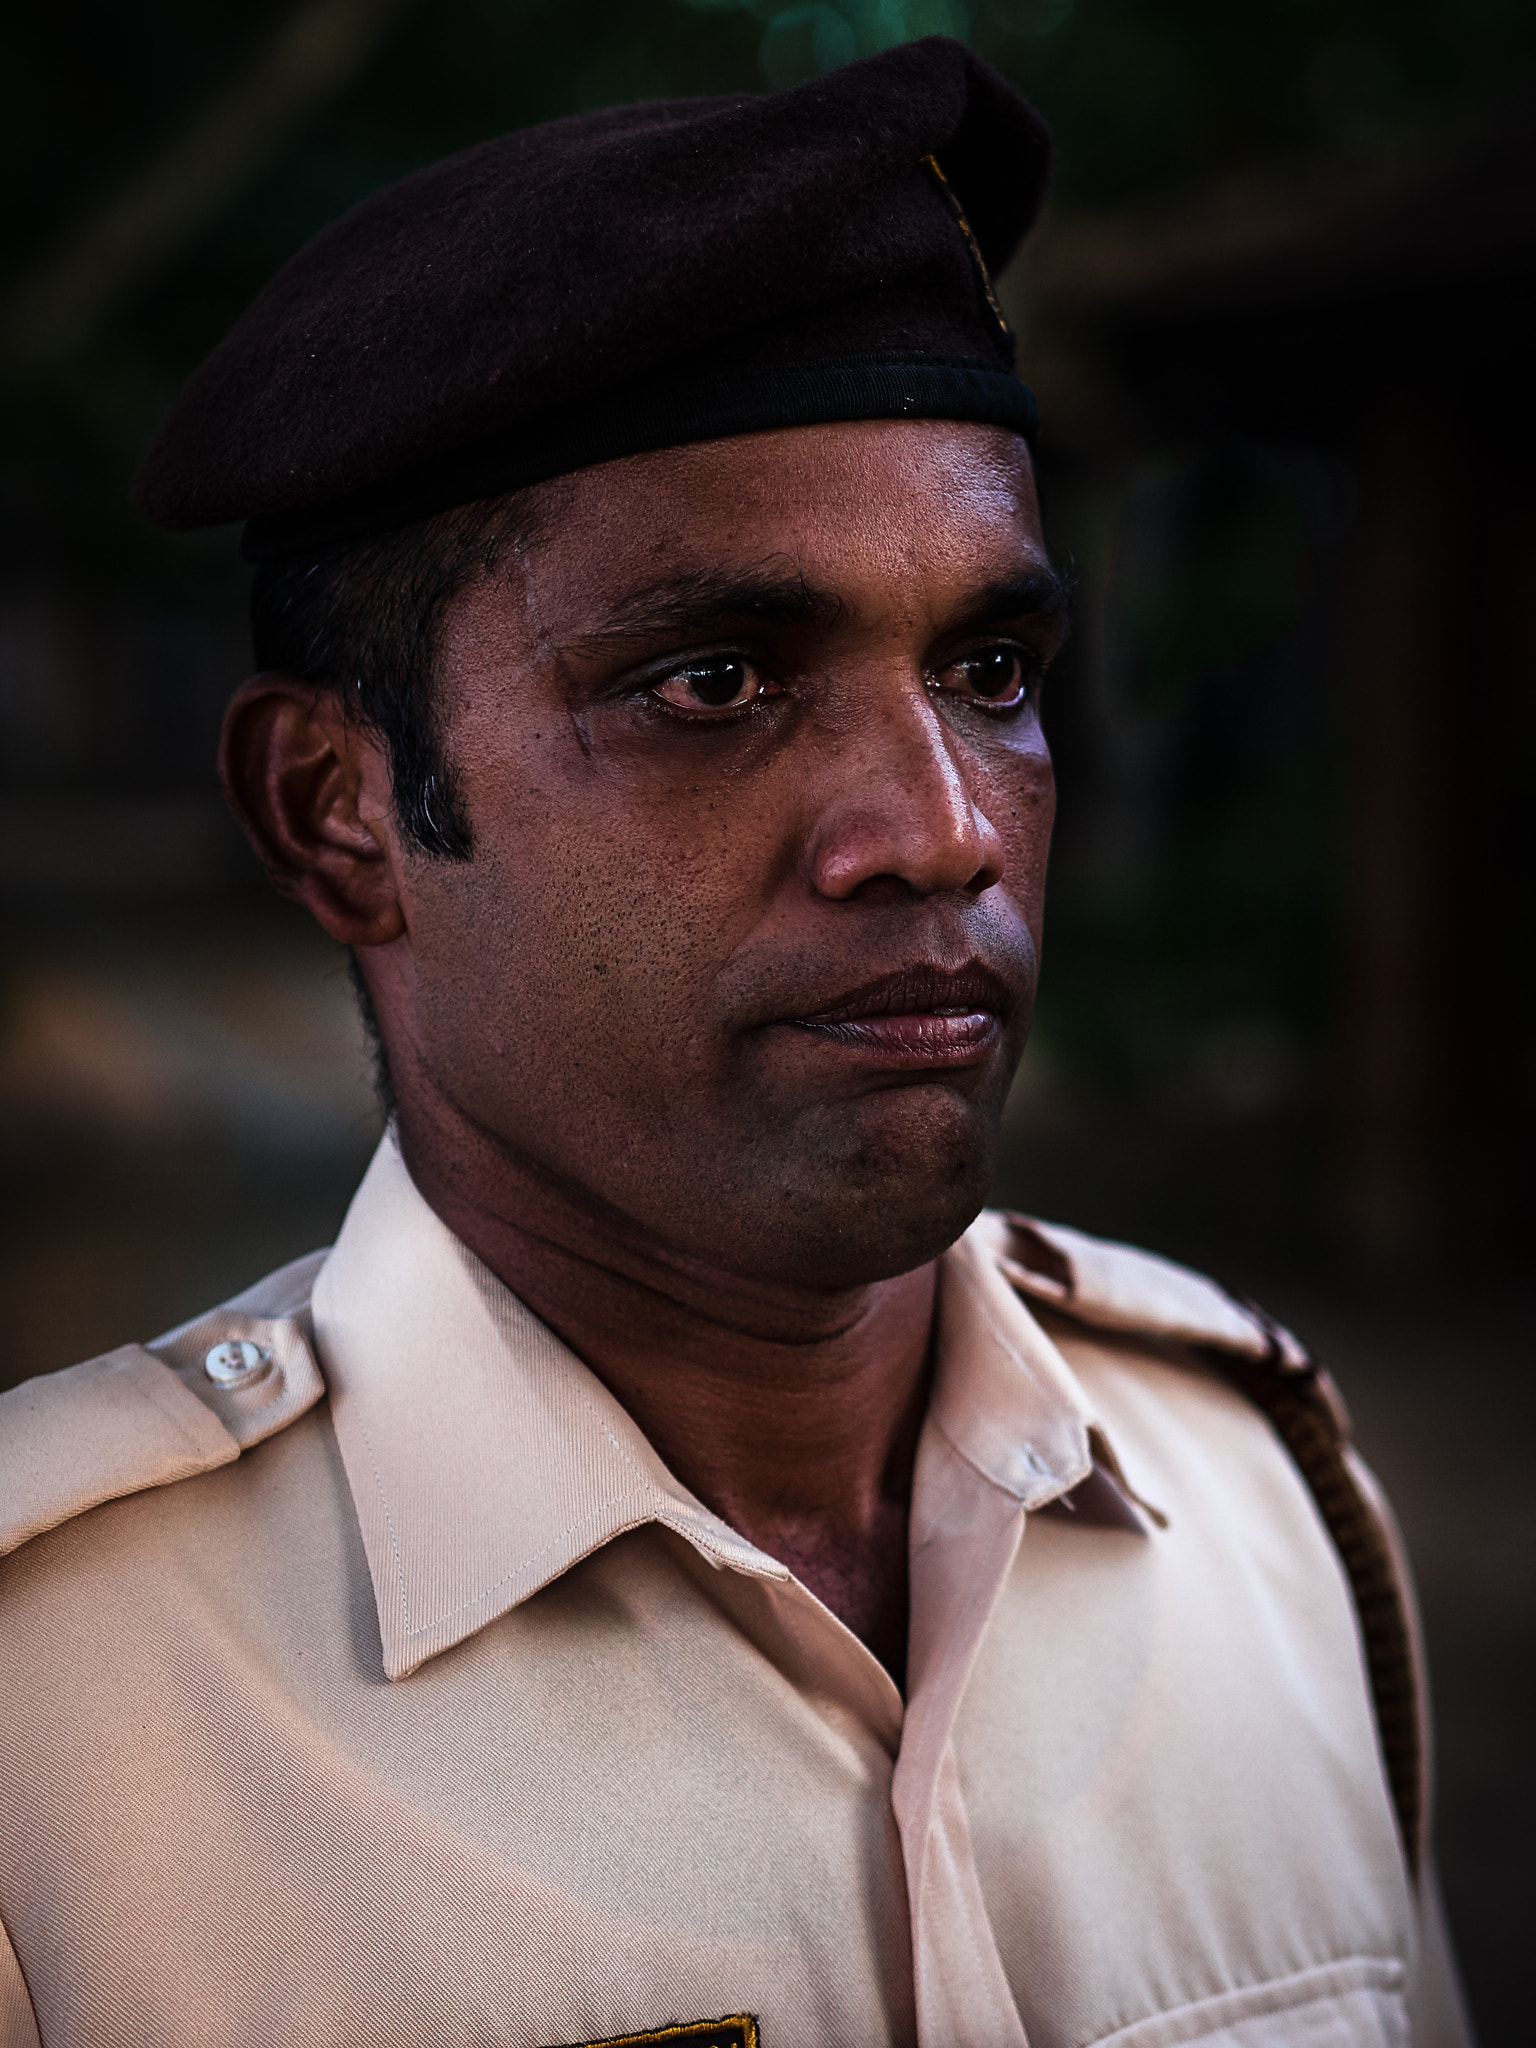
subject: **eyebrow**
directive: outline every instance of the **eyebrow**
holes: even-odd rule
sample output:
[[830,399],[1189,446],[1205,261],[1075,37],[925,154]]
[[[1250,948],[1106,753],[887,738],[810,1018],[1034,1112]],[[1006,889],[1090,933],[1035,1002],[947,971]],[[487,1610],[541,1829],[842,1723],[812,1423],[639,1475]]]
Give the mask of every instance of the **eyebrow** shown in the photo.
[[1021,576],[1006,578],[983,587],[969,600],[951,626],[950,631],[976,631],[1022,619],[1039,619],[1064,637],[1071,621],[1071,591],[1065,578],[1047,563]]
[[[853,609],[837,594],[814,586],[797,573],[700,571],[662,581],[625,596],[607,610],[598,626],[578,638],[577,645],[594,654],[613,644],[661,634],[684,637],[709,631],[729,619],[748,619],[767,624],[829,628],[849,622]],[[998,579],[973,592],[947,630],[966,632],[1025,618],[1040,619],[1064,635],[1070,617],[1070,592],[1064,579],[1047,564],[1020,575]]]
[[844,622],[850,608],[834,594],[814,588],[799,574],[760,572],[737,573],[701,571],[659,582],[627,596],[608,609],[598,627],[580,637],[579,645],[596,651],[611,642],[664,633],[684,636],[709,630],[727,619],[750,619],[769,624],[829,627]]

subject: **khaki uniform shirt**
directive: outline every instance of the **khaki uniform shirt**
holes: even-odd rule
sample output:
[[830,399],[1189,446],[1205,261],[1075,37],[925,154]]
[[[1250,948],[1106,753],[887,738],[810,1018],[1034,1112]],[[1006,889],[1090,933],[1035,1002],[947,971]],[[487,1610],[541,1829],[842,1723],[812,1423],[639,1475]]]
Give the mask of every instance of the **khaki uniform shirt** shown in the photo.
[[604,1386],[440,1223],[386,1138],[331,1253],[301,1261],[151,1349],[131,1347],[0,1396],[0,1968],[0,2041],[8,2048],[586,2043],[718,2019],[698,2040],[760,2039],[763,2048],[1163,2048],[1396,2047],[1459,2039],[1453,1990],[1415,1898],[1385,1785],[1349,1589],[1310,1496],[1262,1416],[1195,1359],[1184,1339],[1255,1348],[1257,1328],[1208,1282],[1144,1255],[1047,1232],[1101,1328],[1028,1307],[1005,1219],[986,1215],[941,1262],[936,1379],[918,1453],[911,1513],[911,1650],[907,1693],[816,1597],[680,1487]]

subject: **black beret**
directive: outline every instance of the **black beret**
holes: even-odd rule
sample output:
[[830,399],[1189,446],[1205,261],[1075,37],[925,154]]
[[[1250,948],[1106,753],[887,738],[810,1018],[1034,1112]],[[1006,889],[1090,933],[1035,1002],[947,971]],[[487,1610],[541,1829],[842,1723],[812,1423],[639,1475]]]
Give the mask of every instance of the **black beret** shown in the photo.
[[289,260],[188,382],[149,448],[134,489],[142,513],[175,529],[246,519],[245,554],[259,560],[360,536],[623,454],[748,431],[842,419],[909,416],[989,421],[1031,434],[1035,402],[1013,371],[1013,344],[990,287],[1036,215],[1049,164],[1049,133],[1029,106],[1001,77],[956,42],[930,37],[784,92],[634,105],[554,121],[471,148],[373,195]]

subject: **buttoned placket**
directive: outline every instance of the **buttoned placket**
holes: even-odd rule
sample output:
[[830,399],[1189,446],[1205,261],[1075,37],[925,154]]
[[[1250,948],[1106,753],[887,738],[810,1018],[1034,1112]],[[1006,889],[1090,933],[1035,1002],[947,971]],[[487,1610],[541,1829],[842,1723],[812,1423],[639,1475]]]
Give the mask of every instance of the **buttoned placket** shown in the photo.
[[918,1450],[910,1514],[910,1619],[906,1702],[872,1654],[797,1580],[774,1589],[779,1605],[798,1610],[801,1635],[818,1635],[821,1667],[894,1756],[892,1793],[907,1883],[919,2048],[1027,2048],[1025,2032],[1006,1978],[977,1875],[953,1742],[955,1722],[975,1658],[1026,1531],[1028,1514],[1071,1490],[1093,1467],[1089,1433],[1097,1426],[1078,1385],[1056,1348],[1015,1298],[997,1261],[1003,1235],[989,1217],[941,1263],[936,1380]]
[[[1001,1269],[1007,1226],[985,1216],[940,1263],[935,1381],[918,1448],[910,1514],[910,1621],[906,1700],[864,1644],[778,1561],[758,1550],[681,1488],[602,1384],[453,1238],[416,1192],[397,1153],[386,1139],[314,1295],[315,1327],[334,1420],[372,1571],[387,1675],[397,1679],[506,1612],[618,1534],[651,1521],[673,1530],[715,1566],[766,1582],[773,1604],[842,1711],[855,1715],[893,1758],[892,1796],[908,1892],[919,2048],[1027,2048],[977,1879],[952,1736],[967,1680],[1033,1510],[1063,1495],[1090,1473],[1093,1417],[1070,1369],[1017,1297]],[[426,1350],[455,1363],[432,1426],[423,1428],[420,1367]],[[508,1488],[484,1483],[497,1466],[520,1475],[523,1522],[507,1512]]]
[[910,1514],[910,1621],[907,1705],[892,1794],[903,1847],[911,1915],[918,2037],[924,2048],[1025,2048],[1025,2033],[1002,1966],[976,1871],[953,1742],[955,1721],[978,1649],[1025,1535],[1028,1513],[1067,1492],[1090,1472],[1092,1414],[1063,1359],[1019,1304],[996,1266],[995,1219],[985,1218],[940,1264],[938,1374],[919,1447]]

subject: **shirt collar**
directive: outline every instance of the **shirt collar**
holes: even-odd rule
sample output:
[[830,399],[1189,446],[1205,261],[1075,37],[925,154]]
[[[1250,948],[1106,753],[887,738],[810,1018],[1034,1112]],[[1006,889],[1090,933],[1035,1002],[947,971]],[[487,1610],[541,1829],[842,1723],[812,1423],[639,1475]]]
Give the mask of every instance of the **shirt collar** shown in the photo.
[[940,1261],[936,1371],[927,1420],[976,1472],[1028,1509],[1040,1508],[1086,1478],[1092,1463],[1089,1435],[1099,1427],[1084,1390],[1060,1352],[1022,1302],[1007,1277],[1009,1226],[1000,1214],[985,1211]]
[[[598,1379],[442,1222],[413,1185],[391,1133],[381,1143],[316,1284],[312,1306],[316,1343],[372,1576],[387,1676],[399,1679],[517,1605],[618,1534],[650,1522],[672,1529],[715,1565],[782,1582],[789,1572],[704,1507],[672,1476],[629,1416]],[[1001,1268],[1007,1225],[985,1215],[941,1261],[936,1372],[926,1431],[938,1431],[971,1470],[1025,1508],[1040,1507],[1088,1474],[1093,1416],[1077,1380],[1011,1288]]]

